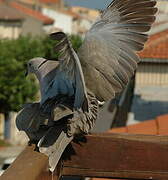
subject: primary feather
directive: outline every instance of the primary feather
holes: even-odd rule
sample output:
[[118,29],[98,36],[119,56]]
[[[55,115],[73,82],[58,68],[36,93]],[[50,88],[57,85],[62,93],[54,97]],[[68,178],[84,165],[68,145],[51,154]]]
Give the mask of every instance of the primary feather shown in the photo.
[[116,93],[120,93],[127,84],[134,73],[140,60],[136,53],[138,51],[142,50],[146,41],[147,41],[148,36],[144,33],[150,30],[151,26],[155,19],[155,13],[157,12],[157,8],[154,7],[157,2],[150,0],[114,0],[108,7],[101,15],[100,19],[93,25],[88,33],[87,33],[83,43],[78,53],[79,58],[81,62],[84,74],[86,85],[96,96],[99,101],[106,101],[114,97]]

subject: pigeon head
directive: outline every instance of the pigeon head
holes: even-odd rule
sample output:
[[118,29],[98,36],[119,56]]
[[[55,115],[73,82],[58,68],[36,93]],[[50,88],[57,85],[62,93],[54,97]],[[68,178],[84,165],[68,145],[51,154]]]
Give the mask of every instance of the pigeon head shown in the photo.
[[37,74],[39,71],[39,69],[49,60],[47,60],[43,58],[39,57],[40,58],[34,58],[29,60],[27,64],[27,70],[25,75],[28,75],[29,73],[33,73],[37,75]]

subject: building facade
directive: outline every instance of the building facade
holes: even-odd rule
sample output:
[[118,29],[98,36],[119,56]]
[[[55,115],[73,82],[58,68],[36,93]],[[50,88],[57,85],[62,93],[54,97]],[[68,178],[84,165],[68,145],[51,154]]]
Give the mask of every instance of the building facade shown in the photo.
[[62,11],[58,11],[58,10],[45,7],[43,7],[42,10],[41,10],[43,14],[53,19],[54,19],[54,23],[52,28],[51,31],[64,31],[65,33],[72,34],[73,30],[72,28],[73,24],[73,18],[75,18],[71,15]]
[[168,53],[167,49],[168,45],[168,30],[161,31],[153,35],[151,35],[148,41],[145,46],[144,50],[139,53],[142,62],[139,63],[136,75],[135,89],[133,102],[128,122],[130,124],[155,118],[157,116],[163,115],[168,113]]
[[155,34],[151,36],[146,44],[145,49],[141,52],[139,53],[140,57],[142,60],[138,67],[136,74],[136,86],[150,86],[148,85],[157,86],[168,86],[168,49],[167,51],[168,43],[168,30],[166,30]]
[[0,3],[0,39],[4,39],[7,38],[11,39],[15,39],[19,37],[22,31],[22,27],[24,20],[24,16],[23,16],[20,14],[14,9],[6,5],[7,4]]

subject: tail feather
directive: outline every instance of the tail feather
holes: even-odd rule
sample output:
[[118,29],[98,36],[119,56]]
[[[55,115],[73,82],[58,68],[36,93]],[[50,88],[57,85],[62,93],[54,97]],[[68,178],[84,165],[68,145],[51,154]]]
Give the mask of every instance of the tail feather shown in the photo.
[[49,162],[50,170],[52,173],[55,169],[65,149],[68,145],[73,139],[73,136],[69,137],[64,131],[63,129],[59,129],[55,127],[51,127],[43,138],[42,137],[38,144],[39,150],[42,154],[43,153],[49,157]]

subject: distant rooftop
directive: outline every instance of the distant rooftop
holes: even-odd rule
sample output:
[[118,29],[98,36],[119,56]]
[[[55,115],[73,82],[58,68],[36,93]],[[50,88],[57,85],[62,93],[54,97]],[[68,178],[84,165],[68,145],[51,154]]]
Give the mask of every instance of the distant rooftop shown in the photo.
[[23,13],[32,17],[38,20],[43,22],[43,24],[47,25],[55,23],[54,22],[54,20],[50,18],[49,17],[44,15],[38,11],[36,11],[20,4],[16,2],[12,2],[11,1],[10,6],[16,9],[22,13]]
[[57,3],[61,1],[59,0],[39,0],[39,2],[46,3]]
[[139,53],[140,57],[143,58],[161,59],[168,59],[168,29],[163,31],[150,36],[150,37],[145,46],[144,50]]
[[24,19],[24,18],[20,13],[19,15],[18,11],[12,8],[7,6],[4,4],[0,4],[0,20],[7,21],[20,21]]
[[53,4],[56,3],[60,2],[60,0],[40,0],[36,1],[34,0],[20,0],[18,1],[24,2],[29,4],[33,4],[38,2],[39,3]]
[[126,127],[116,128],[109,130],[110,133],[125,133],[136,134],[140,134],[157,135],[168,135],[168,114],[164,114],[166,115],[162,115],[155,118],[157,119],[151,120],[150,120],[136,124],[127,126]]
[[84,17],[88,18],[89,20],[89,18],[94,19],[96,19],[100,14],[98,10],[88,8],[77,6],[72,6],[70,9],[72,12],[77,13],[81,16]]

